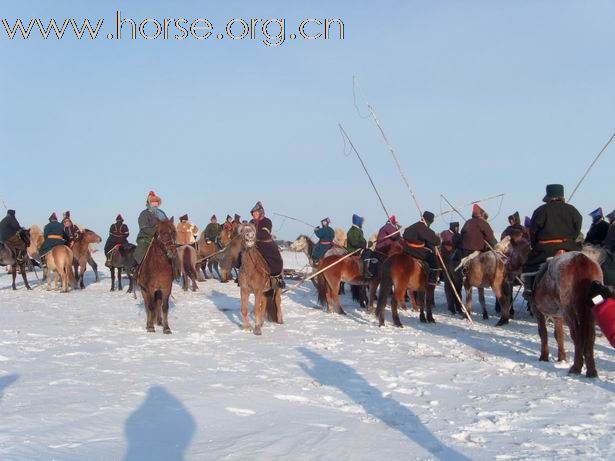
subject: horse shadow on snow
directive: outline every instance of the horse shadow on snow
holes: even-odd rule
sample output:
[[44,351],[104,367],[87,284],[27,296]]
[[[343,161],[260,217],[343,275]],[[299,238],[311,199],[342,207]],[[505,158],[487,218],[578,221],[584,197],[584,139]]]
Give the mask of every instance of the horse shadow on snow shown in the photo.
[[18,380],[19,376],[18,374],[11,374],[0,377],[0,401],[2,400],[4,393],[4,389],[13,384]]

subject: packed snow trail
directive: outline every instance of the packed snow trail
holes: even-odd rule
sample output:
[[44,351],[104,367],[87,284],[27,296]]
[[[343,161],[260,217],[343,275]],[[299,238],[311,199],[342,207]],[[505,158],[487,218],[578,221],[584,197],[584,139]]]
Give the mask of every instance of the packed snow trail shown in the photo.
[[[110,292],[109,273],[97,254],[102,280],[94,284],[91,270],[86,275],[87,289],[66,294],[37,289],[11,291],[9,274],[0,274],[0,460],[264,460],[487,459],[612,459],[615,446],[615,351],[599,336],[595,355],[600,379],[567,376],[568,364],[538,362],[539,342],[535,323],[519,303],[517,318],[504,328],[494,328],[495,316],[487,322],[475,313],[473,326],[447,313],[442,290],[438,287],[435,325],[419,324],[416,312],[401,313],[405,329],[393,328],[388,311],[385,329],[345,296],[342,301],[348,317],[325,313],[315,305],[316,296],[310,283],[283,299],[285,325],[265,324],[261,338],[240,330],[239,291],[235,283],[201,282],[199,292],[183,292],[176,284],[169,322],[174,334],[146,333],[143,304],[124,292]],[[286,264],[305,264],[296,254],[285,254]],[[572,360],[572,345],[567,337],[567,352]],[[556,350],[550,327],[551,353]],[[488,298],[489,310],[493,311],[493,298]]]

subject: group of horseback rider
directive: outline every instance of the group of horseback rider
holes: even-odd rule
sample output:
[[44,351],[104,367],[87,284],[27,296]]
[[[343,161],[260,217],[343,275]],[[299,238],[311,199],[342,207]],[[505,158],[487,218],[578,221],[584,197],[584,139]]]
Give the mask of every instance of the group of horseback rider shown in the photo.
[[[368,244],[362,230],[364,219],[356,214],[352,216],[352,227],[348,230],[346,250],[351,252],[361,248],[365,278],[369,278],[376,273],[374,262],[385,258],[393,242],[401,243],[404,252],[424,262],[429,269],[428,283],[436,285],[440,270],[434,250],[442,244],[450,245],[454,250],[451,257],[455,268],[465,258],[474,253],[492,250],[497,242],[486,212],[477,204],[473,204],[471,219],[467,220],[461,229],[458,222],[450,223],[449,228],[438,235],[431,229],[435,215],[429,211],[424,212],[421,219],[405,229],[400,237],[400,226],[397,222],[395,216],[391,216],[379,231],[373,250]],[[545,203],[534,211],[531,218],[526,217],[522,226],[518,211],[508,217],[508,226],[501,235],[501,239],[515,235],[528,240],[532,248],[523,269],[525,276],[525,297],[531,296],[536,274],[542,265],[561,251],[579,251],[583,243],[603,246],[611,252],[615,252],[615,211],[604,217],[601,207],[591,213],[593,221],[584,242],[581,235],[582,217],[576,208],[565,201],[563,185],[551,184],[546,186]],[[329,218],[324,218],[314,232],[319,240],[311,254],[316,264],[333,245],[334,234]]]

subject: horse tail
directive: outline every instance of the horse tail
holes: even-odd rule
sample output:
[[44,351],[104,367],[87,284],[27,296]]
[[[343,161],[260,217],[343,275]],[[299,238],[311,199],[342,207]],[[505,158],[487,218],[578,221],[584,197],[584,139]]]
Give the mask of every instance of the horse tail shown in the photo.
[[383,265],[382,269],[376,313],[375,312],[376,316],[380,316],[384,311],[388,302],[389,292],[390,294],[393,284],[391,274],[391,266],[390,259],[387,259]]
[[72,264],[73,260],[72,251],[71,254],[67,257],[65,262],[63,266],[63,270],[67,276],[69,282],[74,288],[76,283],[75,273]]
[[278,290],[277,288],[271,293],[265,295],[266,301],[266,312],[267,320],[272,322],[279,323],[278,312],[277,297]]
[[327,298],[326,291],[328,287],[327,282],[323,274],[320,274],[315,278],[318,297],[318,301],[319,305],[323,306],[323,307],[327,305]]

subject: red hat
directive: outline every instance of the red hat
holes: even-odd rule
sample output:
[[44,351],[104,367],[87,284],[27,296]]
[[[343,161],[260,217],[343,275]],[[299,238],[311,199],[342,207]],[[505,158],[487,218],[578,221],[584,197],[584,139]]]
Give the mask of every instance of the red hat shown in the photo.
[[483,217],[485,213],[485,211],[476,203],[474,203],[472,209],[472,216],[475,217]]
[[57,216],[55,212],[54,212],[50,215],[49,220],[50,221],[57,221]]
[[396,216],[395,215],[391,215],[389,218],[389,222],[390,222],[395,225],[397,223],[396,218]]
[[123,216],[122,218],[121,214],[118,214],[116,218],[116,221],[123,221]]
[[156,202],[161,203],[161,198],[156,195],[154,191],[149,191],[147,198],[147,203],[149,204],[152,202]]

